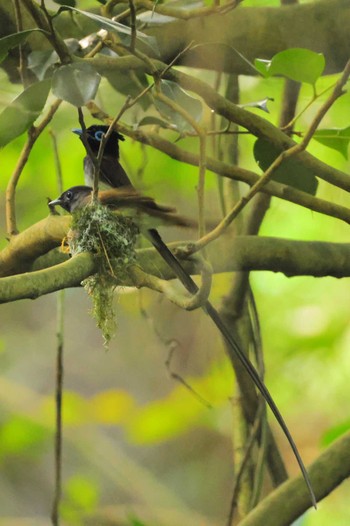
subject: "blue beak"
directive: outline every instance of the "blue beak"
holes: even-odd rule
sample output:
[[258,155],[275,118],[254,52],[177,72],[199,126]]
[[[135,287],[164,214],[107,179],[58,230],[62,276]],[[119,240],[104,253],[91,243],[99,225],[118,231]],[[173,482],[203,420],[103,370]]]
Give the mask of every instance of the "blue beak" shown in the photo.
[[72,132],[80,136],[83,134],[83,130],[81,129],[75,128],[71,130],[73,131]]

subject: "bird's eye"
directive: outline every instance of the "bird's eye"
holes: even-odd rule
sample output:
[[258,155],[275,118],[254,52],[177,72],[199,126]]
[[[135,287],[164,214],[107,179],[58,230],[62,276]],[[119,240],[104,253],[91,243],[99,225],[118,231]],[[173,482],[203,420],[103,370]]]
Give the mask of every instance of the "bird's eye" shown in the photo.
[[68,200],[72,199],[72,197],[73,195],[71,191],[67,191],[66,194],[67,199],[70,199]]
[[95,134],[95,139],[99,141],[101,141],[104,135],[103,131],[99,130],[101,131],[97,131]]

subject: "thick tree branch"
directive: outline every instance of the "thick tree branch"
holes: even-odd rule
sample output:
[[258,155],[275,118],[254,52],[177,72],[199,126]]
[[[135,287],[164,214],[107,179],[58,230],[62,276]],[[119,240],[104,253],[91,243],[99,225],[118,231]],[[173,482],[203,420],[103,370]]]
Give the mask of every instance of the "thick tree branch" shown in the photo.
[[3,278],[1,280],[0,303],[4,303],[21,299],[35,299],[45,294],[71,287],[79,286],[81,281],[97,271],[97,267],[92,256],[87,253],[77,255],[77,256],[55,266],[50,268]]
[[[350,244],[295,241],[277,238],[268,238],[253,236],[241,236],[227,242],[227,237],[223,236],[209,247],[208,256],[215,273],[242,270],[269,270],[275,272],[282,272],[289,276],[303,275],[345,277],[350,275]],[[64,264],[33,272],[14,276],[10,274],[27,271],[35,259],[49,250],[59,245],[69,226],[70,218],[66,216],[49,216],[48,218],[34,225],[14,238],[0,254],[0,275],[8,277],[1,278],[0,302],[13,301],[22,298],[33,298],[63,288],[79,285],[82,279],[93,272],[94,266],[91,256],[81,258],[75,263],[76,258],[71,259],[69,268]],[[156,275],[163,279],[173,279],[174,275],[166,263],[155,253],[154,249],[143,249],[138,252],[139,263],[145,272]],[[193,274],[198,273],[198,269],[192,261],[183,261],[187,271]],[[79,271],[73,272],[75,265],[79,266]],[[171,244],[175,251],[179,244]]]
[[71,220],[69,216],[60,216],[50,215],[50,216],[35,224],[16,236],[12,237],[9,243],[0,253],[0,277],[23,272],[29,270],[34,260],[46,253],[50,250],[60,245],[61,241],[67,233]]
[[[235,49],[251,62],[256,58],[270,58],[278,52],[291,47],[302,47],[324,53],[326,60],[326,73],[335,73],[342,70],[350,55],[350,46],[347,29],[350,24],[350,8],[348,0],[323,0],[307,4],[268,8],[261,7],[247,8],[243,4],[232,12],[173,22],[144,30],[157,38],[160,57],[165,62],[169,62],[179,55],[181,63],[194,67],[221,70],[236,74],[256,75],[256,71],[239,56]],[[68,13],[63,13],[53,21],[62,38],[81,38],[82,32],[87,34],[96,30],[96,25],[84,17],[79,17],[79,28],[74,22]],[[8,0],[0,0],[0,38],[15,31],[14,15]],[[16,69],[17,63],[10,58],[4,63],[12,78],[19,75]],[[44,37],[30,38],[32,49],[42,49]],[[193,40],[199,45],[181,57],[181,51]],[[24,18],[24,29],[34,26],[30,17]],[[37,19],[38,14],[34,12],[32,1],[24,1]],[[67,51],[62,45],[61,56],[68,59]],[[159,4],[157,8],[161,9],[166,7]]]
[[[288,526],[305,512],[310,506],[308,493],[302,478],[298,477],[287,481],[262,501],[246,518],[241,521],[239,526],[260,526],[263,524],[270,524],[276,526]],[[335,442],[323,453],[318,458],[310,467],[309,472],[315,493],[318,501],[325,497],[350,475],[350,432]]]
[[[194,7],[185,9],[181,7],[173,7],[169,5],[156,4],[149,0],[134,0],[135,5],[134,9],[141,10],[147,10],[161,14],[165,16],[177,18],[184,20],[188,20],[192,18],[209,16],[216,13],[226,13],[230,10],[235,8],[243,0],[232,0],[224,5],[222,6]],[[113,7],[117,4],[123,4],[121,3],[129,4],[129,1],[122,2],[113,0],[109,0],[103,10],[105,16],[111,17],[113,14]],[[130,8],[122,12],[122,17],[118,15],[118,21],[130,16],[131,10]]]
[[324,54],[326,58],[326,73],[334,73],[342,70],[350,55],[350,47],[347,37],[346,28],[350,23],[350,8],[348,0],[324,0],[307,4],[268,8],[261,7],[245,8],[244,3],[237,9],[224,15],[213,15],[209,17],[190,20],[186,22],[180,21],[150,29],[148,33],[157,37],[160,55],[167,63],[193,40],[200,45],[179,58],[180,64],[199,68],[213,69],[236,74],[256,75],[254,69],[240,57],[237,51],[252,63],[256,57],[269,59],[278,52],[292,47],[307,48]]

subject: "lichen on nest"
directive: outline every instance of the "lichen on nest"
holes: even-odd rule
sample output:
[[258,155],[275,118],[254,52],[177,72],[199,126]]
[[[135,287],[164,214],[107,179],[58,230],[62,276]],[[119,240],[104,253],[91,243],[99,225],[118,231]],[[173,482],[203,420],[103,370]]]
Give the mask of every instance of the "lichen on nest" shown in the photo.
[[138,227],[130,217],[115,214],[105,206],[97,203],[92,204],[74,212],[71,228],[71,234],[68,239],[70,250],[73,255],[82,252],[88,252],[105,258],[107,253],[109,259],[113,259],[116,272],[120,270],[123,271],[126,265],[134,262],[136,257],[135,252],[135,245],[137,236],[139,232]]
[[68,243],[71,255],[75,255],[81,252],[90,252],[97,260],[98,272],[84,280],[82,284],[87,292],[91,296],[93,303],[92,314],[103,335],[106,347],[116,331],[116,317],[113,303],[115,287],[118,281],[126,276],[128,267],[136,261],[135,244],[139,231],[137,226],[130,217],[114,214],[105,206],[98,203],[93,203],[73,213],[71,229],[68,235]]

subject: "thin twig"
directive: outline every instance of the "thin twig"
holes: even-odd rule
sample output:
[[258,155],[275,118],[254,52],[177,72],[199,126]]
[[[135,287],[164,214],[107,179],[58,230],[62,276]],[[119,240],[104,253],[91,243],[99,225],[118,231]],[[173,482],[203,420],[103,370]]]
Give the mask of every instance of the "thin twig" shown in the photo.
[[244,455],[237,474],[235,478],[230,507],[229,513],[227,521],[227,526],[232,526],[233,517],[236,506],[237,499],[243,474],[251,453],[252,448],[255,442],[260,428],[261,420],[263,413],[263,409],[265,406],[264,402],[261,402],[258,409],[255,419],[254,423],[247,441],[245,450]]
[[149,324],[154,332],[159,341],[168,348],[168,355],[165,362],[165,365],[170,377],[174,380],[179,383],[195,397],[198,402],[204,405],[207,409],[212,409],[212,405],[205,399],[179,374],[171,370],[171,362],[176,350],[180,347],[179,341],[173,338],[165,338],[161,333],[155,323],[154,318],[149,315],[142,303],[142,294],[140,290],[139,297],[139,306],[141,314]]
[[281,128],[282,131],[289,132],[289,130],[293,127],[295,123],[312,105],[316,100],[326,93],[331,89],[335,87],[336,83],[337,82],[333,83],[318,94],[314,92],[312,97],[310,101],[302,108],[300,112]]
[[38,126],[32,126],[28,132],[28,138],[22,150],[15,169],[10,178],[6,190],[5,206],[6,208],[6,218],[7,232],[9,237],[18,233],[17,226],[15,203],[15,194],[18,183],[23,170],[27,162],[32,149],[36,141],[42,132],[52,119],[62,101],[58,98],[51,106],[47,113]]
[[64,340],[63,342],[64,319],[64,304],[65,290],[63,289],[58,291],[57,300],[57,347],[56,370],[56,392],[55,398],[56,406],[56,416],[55,449],[55,484],[54,497],[51,516],[53,526],[59,526],[60,520],[59,508],[60,506],[62,491],[62,410],[63,388],[63,379],[64,375],[63,358]]
[[115,278],[116,278],[116,276],[113,269],[110,258],[108,254],[107,249],[103,240],[103,238],[98,224],[97,226],[98,234],[100,239],[101,245],[102,248],[105,256],[105,258],[109,267],[111,275]]
[[[57,339],[56,370],[56,387],[55,391],[56,413],[55,451],[55,487],[51,518],[53,526],[59,526],[60,522],[60,506],[62,491],[62,411],[64,367],[63,363],[64,357],[64,306],[65,290],[63,289],[58,292],[56,305],[57,311],[56,333]],[[53,145],[56,170],[58,192],[62,192],[63,186],[61,162],[60,161],[56,138],[51,130],[51,134]]]
[[[24,45],[20,44],[18,50],[19,48],[19,65],[18,69],[22,84],[25,89],[28,85],[26,56],[23,52],[23,46]],[[19,0],[13,0],[15,15],[17,32],[19,33],[23,31],[23,23],[20,3]]]
[[[268,439],[268,426],[265,400],[261,399],[260,403],[263,405],[262,410],[260,432],[259,449],[255,465],[253,485],[250,506],[250,510],[258,503],[261,492],[263,482],[265,461],[267,453]],[[249,309],[254,345],[255,360],[256,360],[258,370],[261,378],[265,378],[265,368],[262,343],[261,332],[259,318],[254,296],[252,289],[249,287]]]
[[201,238],[205,230],[205,212],[204,201],[206,166],[206,132],[187,111],[174,101],[165,95],[158,88],[155,94],[155,98],[156,98],[168,106],[174,111],[180,114],[192,127],[198,135],[200,144],[199,145],[199,168],[197,192],[198,198],[198,223],[199,237]]
[[[172,60],[169,64],[165,66],[163,70],[158,73],[150,58],[135,48],[131,50],[134,55],[142,60],[146,63],[153,75],[154,81],[143,89],[141,91],[136,97],[132,98],[128,96],[122,108],[119,113],[115,123],[119,120],[125,111],[129,109],[138,102],[139,99],[145,95],[165,76],[167,72],[175,63],[193,44],[192,40],[185,48],[179,51],[179,52]],[[108,46],[113,50],[114,45],[112,41]],[[118,43],[117,46],[127,49],[124,45]],[[198,136],[197,132],[195,135]]]
[[54,155],[55,169],[56,173],[57,187],[58,193],[60,194],[62,193],[64,188],[63,181],[62,168],[59,156],[57,141],[56,135],[53,131],[52,128],[49,132],[51,136],[53,145]]
[[92,50],[87,53],[84,57],[85,58],[92,58],[98,53],[101,51],[104,45],[104,43],[103,41],[99,41]]
[[129,0],[130,18],[131,38],[130,47],[131,53],[132,51],[133,53],[136,48],[136,38],[137,34],[136,29],[136,11],[133,0]]
[[207,409],[211,409],[214,407],[196,391],[182,376],[175,372],[171,370],[171,362],[174,355],[175,351],[178,346],[174,340],[172,340],[175,344],[170,347],[168,356],[165,362],[165,365],[171,378],[179,383],[195,397],[200,404],[204,405]]
[[36,23],[39,28],[44,30],[44,35],[49,41],[54,48],[58,55],[62,64],[67,64],[72,61],[69,49],[64,41],[55,30],[53,26],[51,17],[45,6],[44,0],[41,0],[41,7],[33,0],[21,0],[22,3],[26,8]]

